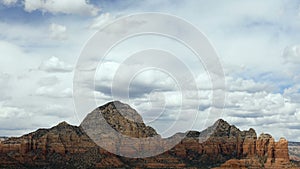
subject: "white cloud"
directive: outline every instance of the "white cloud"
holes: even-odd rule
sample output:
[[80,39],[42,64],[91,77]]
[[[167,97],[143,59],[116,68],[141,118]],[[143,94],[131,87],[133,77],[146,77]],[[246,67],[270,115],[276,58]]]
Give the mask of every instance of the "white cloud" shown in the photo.
[[247,129],[251,127],[256,129],[257,133],[265,132],[269,132],[277,139],[283,136],[289,138],[287,139],[293,140],[297,138],[297,134],[293,133],[287,134],[286,131],[292,129],[294,124],[300,119],[298,114],[300,109],[300,104],[287,99],[281,94],[275,94],[264,92],[251,93],[243,92],[230,92],[227,98],[225,110],[222,118],[224,118],[230,122],[236,125],[242,129]]
[[[66,121],[70,121],[71,117],[75,115],[72,112],[72,107],[69,107],[64,104],[54,104],[56,103],[51,104],[46,104],[42,105],[44,106],[36,107],[37,109],[31,109],[30,111],[30,106],[26,107],[22,105],[19,107],[7,105],[0,103],[0,121],[1,125],[0,130],[1,135],[14,136],[18,136],[34,131],[38,128],[52,127],[58,123],[62,118]],[[32,104],[31,107],[32,108]]]
[[66,118],[70,116],[71,114],[72,116],[72,111],[70,111],[68,107],[66,107],[63,105],[58,104],[54,104],[52,105],[48,105],[44,107],[41,111],[44,115],[48,116],[52,116],[62,118]]
[[283,57],[286,63],[296,64],[300,64],[300,45],[294,45],[286,47],[285,51],[284,49]]
[[71,98],[72,96],[72,89],[68,88],[61,90],[58,88],[47,86],[43,86],[38,88],[37,87],[36,94],[37,96],[41,96],[51,98]]
[[10,6],[16,4],[18,0],[1,0],[0,3],[5,4],[3,5]]
[[286,97],[285,98],[289,99],[290,102],[299,103],[300,101],[300,87],[299,85],[296,85],[292,86],[288,88],[284,89],[284,93],[282,94]]
[[11,90],[11,87],[9,83],[12,77],[9,74],[5,73],[1,72],[3,73],[0,73],[0,90],[1,88],[0,93],[0,101],[6,100],[10,98],[11,96],[9,94],[9,90]]
[[0,117],[3,118],[20,118],[28,116],[32,115],[29,113],[25,112],[25,110],[17,107],[12,107],[0,105]]
[[[7,41],[4,41],[0,40],[0,49],[1,53],[0,62],[1,65],[0,70],[3,72],[7,73],[14,74],[17,72],[19,73],[23,71],[23,72],[28,70],[25,69],[27,68],[34,65],[34,58],[30,58],[32,59],[31,62],[27,60],[31,57],[28,57],[24,51],[18,46],[14,44]],[[22,63],[22,66],[12,66],[10,65],[14,65],[17,63]],[[19,61],[17,62],[16,63],[16,58]]]
[[[34,52],[29,52],[30,50],[26,47],[18,45],[9,41],[0,40],[0,49],[1,53],[0,62],[0,122],[0,135],[19,136],[42,127],[50,127],[64,120],[71,122],[76,121],[73,111],[73,104],[71,99],[72,91],[70,88],[72,85],[72,74],[66,73],[58,73],[62,71],[72,71],[72,66],[61,61],[54,57],[51,63],[51,58],[42,62],[44,56],[50,52],[43,52],[39,51],[35,48]],[[37,90],[41,87],[47,88],[52,86],[54,88],[51,93],[45,93],[45,91],[51,92],[51,90],[44,89],[44,94],[50,94],[48,95],[37,95]],[[49,105],[59,105],[65,109],[51,108],[44,109]],[[41,65],[41,61],[45,71],[32,71]],[[42,94],[42,89],[40,89],[40,94]]]
[[72,14],[88,15],[93,16],[97,15],[100,10],[100,9],[93,5],[88,3],[88,1],[84,0],[77,0],[73,1],[67,0],[25,0],[24,3],[25,7],[25,11],[30,12],[37,10],[39,10],[43,12],[49,12],[55,14],[59,13]]
[[[115,16],[148,10],[175,14],[187,20],[203,31],[215,46],[226,70],[228,95],[226,102],[226,108],[223,118],[243,129],[254,127],[258,132],[269,132],[277,138],[284,136],[290,139],[299,139],[299,131],[295,126],[300,122],[300,101],[299,86],[293,85],[300,81],[299,70],[299,45],[289,45],[299,43],[299,6],[281,1],[229,2],[218,5],[213,1],[204,5],[202,1],[183,1],[178,5],[170,4],[172,1],[158,2],[146,1],[135,6],[124,10],[114,11],[114,5],[119,5],[111,3],[111,11],[98,15],[98,8],[84,0],[71,1],[63,0],[24,0],[25,10],[29,12],[40,11],[57,15],[47,15],[42,22],[38,19],[31,24],[15,21],[11,23],[4,22],[0,23],[0,37],[9,42],[0,41],[0,48],[1,54],[0,65],[0,100],[9,104],[1,109],[2,116],[15,113],[26,118],[16,120],[20,126],[11,124],[16,119],[6,120],[0,119],[0,124],[7,125],[6,129],[0,129],[0,135],[5,134],[11,135],[26,133],[19,127],[37,129],[46,124],[49,127],[63,120],[74,111],[71,99],[72,74],[63,72],[71,72],[73,66],[66,63],[74,63],[82,47],[94,30],[113,20]],[[163,126],[168,127],[170,123],[174,121],[180,102],[178,93],[170,90],[154,90],[160,87],[165,88],[172,87],[173,81],[165,76],[154,76],[158,73],[149,73],[134,79],[132,87],[138,93],[142,93],[141,97],[133,98],[129,104],[138,109],[145,119],[151,119],[159,113],[159,107],[166,103],[168,112],[162,115],[162,121],[154,125],[158,127]],[[140,38],[130,44],[122,42],[128,51],[124,53],[121,47],[116,46],[117,51],[111,60],[116,61],[124,56],[129,56],[133,52],[150,47],[166,49],[177,55],[194,70],[201,66],[192,60],[188,62],[189,53],[174,44],[168,44],[161,40],[150,41]],[[191,108],[195,105],[199,105],[199,113],[203,113],[203,117],[208,114],[211,107],[211,96],[209,78],[198,76],[196,80],[200,90],[200,100],[193,96],[189,98],[189,104],[184,106],[184,112],[186,116],[182,121],[183,127],[187,126],[193,116]],[[100,73],[103,74],[98,84],[109,89],[113,73],[118,65],[106,62]],[[107,95],[98,91],[96,97],[101,105],[112,98]],[[134,24],[128,23],[121,27],[117,27],[115,31],[127,31],[123,28],[133,29],[142,23],[138,22]],[[0,0],[1,3],[13,5],[16,0]],[[95,16],[94,18],[86,19],[76,16],[77,14]],[[282,80],[278,73],[287,72],[289,76]],[[59,58],[52,57],[42,62],[44,55],[49,56],[64,56]],[[34,71],[28,72],[28,68],[38,68],[44,71]],[[270,73],[274,79],[261,76],[266,73]],[[27,112],[35,113],[33,117],[26,117]],[[90,86],[88,91],[83,91],[83,95],[93,91]],[[48,38],[59,40],[65,40],[63,44]],[[146,111],[152,108],[156,109],[153,112]],[[196,70],[197,75],[204,72]],[[284,82],[287,86],[278,86]],[[63,112],[66,107],[71,110]],[[181,72],[178,68],[174,73]],[[184,129],[179,127],[176,132]],[[59,14],[75,14],[75,15],[61,15]],[[88,85],[93,83],[84,81]],[[165,131],[162,127],[159,131]],[[101,46],[96,48],[101,50]],[[149,104],[149,100],[154,104]]]
[[290,45],[288,46],[284,49],[282,54],[283,64],[285,67],[282,71],[286,77],[290,78],[290,81],[295,83],[299,83],[300,81],[300,72],[299,68],[300,62],[300,45],[298,44],[296,45]]
[[104,13],[94,19],[92,23],[89,26],[90,29],[98,29],[102,27],[104,25],[109,23],[116,18],[109,13]]
[[49,26],[50,33],[50,37],[51,39],[60,40],[66,40],[68,37],[66,31],[67,33],[67,29],[66,26],[61,25],[53,23]]
[[54,56],[52,56],[52,57],[45,61],[43,61],[39,67],[39,70],[43,70],[43,71],[51,73],[55,73],[56,71],[56,73],[61,72],[59,73],[71,72],[73,69],[74,68],[70,65],[62,61],[58,58]]
[[46,76],[48,77],[44,77],[40,79],[39,79],[37,83],[42,86],[53,86],[59,83],[61,81],[55,76]]
[[271,84],[269,84],[265,82],[256,82],[252,79],[246,79],[238,78],[228,77],[226,78],[228,85],[228,90],[233,91],[241,91],[252,92],[267,91],[273,91],[277,88]]

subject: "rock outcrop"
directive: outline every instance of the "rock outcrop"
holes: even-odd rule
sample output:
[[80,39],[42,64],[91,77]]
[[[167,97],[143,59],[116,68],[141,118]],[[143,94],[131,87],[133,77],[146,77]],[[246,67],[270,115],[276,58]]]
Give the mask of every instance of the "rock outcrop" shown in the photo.
[[[105,121],[115,130],[127,136],[135,138],[143,138],[159,136],[154,129],[144,124],[140,115],[128,105],[118,102],[112,102],[96,109],[88,115],[79,127],[70,125],[65,122],[63,122],[52,128],[48,129],[40,129],[32,133],[16,138],[10,138],[0,142],[0,168],[208,168],[219,167],[219,169],[230,168],[264,168],[268,169],[287,168],[293,168],[289,162],[288,143],[285,139],[280,139],[277,143],[269,134],[262,134],[257,138],[256,132],[252,129],[245,131],[240,131],[237,127],[230,125],[224,120],[219,120],[212,126],[201,132],[195,131],[190,131],[176,134],[171,137],[178,137],[186,134],[186,136],[181,142],[171,149],[159,155],[146,158],[128,158],[115,155],[99,147],[87,134],[85,128],[91,129],[92,134],[103,134],[103,129],[101,125]],[[164,145],[150,145],[157,148]],[[114,137],[107,133],[108,137]]]
[[255,156],[246,156],[241,159],[232,159],[221,165],[222,166],[214,169],[232,169],[239,168],[256,169],[260,168],[271,169],[295,168],[297,168],[290,163],[290,161],[288,151],[288,143],[286,139],[282,138],[277,142],[276,143],[273,137],[272,139],[272,136],[268,134],[261,134],[257,140],[256,143],[256,150],[255,148],[256,153]]

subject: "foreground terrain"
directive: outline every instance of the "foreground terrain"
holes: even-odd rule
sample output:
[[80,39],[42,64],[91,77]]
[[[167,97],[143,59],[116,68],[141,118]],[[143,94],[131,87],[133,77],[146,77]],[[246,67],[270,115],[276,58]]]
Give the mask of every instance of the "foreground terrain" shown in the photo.
[[[131,137],[142,138],[150,137],[158,135],[154,129],[144,124],[140,115],[128,105],[118,102],[111,102],[96,109],[87,116],[79,127],[73,126],[63,122],[49,129],[40,129],[36,131],[17,138],[3,138],[0,142],[0,168],[69,168],[199,168],[232,169],[239,168],[256,169],[260,168],[271,169],[276,169],[287,168],[294,169],[298,168],[295,163],[291,163],[288,151],[288,142],[282,137],[277,143],[272,136],[268,134],[257,135],[254,129],[250,129],[247,131],[241,131],[236,127],[220,119],[207,129],[201,132],[195,131],[188,131],[186,137],[181,142],[171,149],[157,156],[145,158],[126,158],[115,155],[101,148],[88,136],[83,128],[87,125],[97,128],[98,117],[100,113],[110,125],[116,130],[123,134]],[[126,150],[135,153],[141,151],[127,145]],[[123,117],[119,111],[125,112],[132,120]],[[164,148],[163,145],[157,144],[152,148]],[[199,142],[200,138],[207,136],[207,139],[203,142]],[[292,154],[295,161],[297,160],[297,154]],[[184,134],[185,133],[177,133],[174,137]],[[295,144],[294,151],[299,151]]]

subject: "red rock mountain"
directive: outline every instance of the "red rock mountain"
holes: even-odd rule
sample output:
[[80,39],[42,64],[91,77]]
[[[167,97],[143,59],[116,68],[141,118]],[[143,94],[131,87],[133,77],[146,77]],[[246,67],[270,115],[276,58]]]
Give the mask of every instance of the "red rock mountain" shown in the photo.
[[[94,129],[101,128],[102,121],[98,118],[101,113],[109,125],[116,130],[125,135],[138,138],[143,138],[155,136],[159,136],[154,129],[144,124],[140,115],[128,105],[118,102],[111,102],[96,109],[87,116],[79,127],[70,125],[65,122],[60,123],[56,126],[49,129],[40,129],[36,131],[20,137],[4,139],[0,143],[0,168],[43,168],[47,169],[54,168],[135,168],[212,168],[220,169],[231,168],[244,168],[253,169],[264,168],[268,169],[291,168],[297,168],[294,164],[290,163],[288,151],[288,142],[283,138],[276,142],[272,136],[267,134],[261,134],[258,138],[253,128],[247,131],[240,131],[237,127],[230,125],[224,120],[219,120],[212,126],[201,132],[195,131],[189,131],[181,142],[171,149],[157,156],[145,158],[127,158],[115,155],[101,148],[88,136],[83,128],[87,126]],[[172,137],[183,135],[185,133],[178,133]],[[205,139],[204,142],[199,143],[199,139]],[[95,135],[100,134],[96,131]]]

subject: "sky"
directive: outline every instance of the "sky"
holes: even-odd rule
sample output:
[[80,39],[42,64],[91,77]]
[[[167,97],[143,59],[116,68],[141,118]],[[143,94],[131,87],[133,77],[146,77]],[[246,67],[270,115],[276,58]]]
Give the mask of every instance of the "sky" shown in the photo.
[[[147,0],[143,1],[131,0],[122,1],[118,0],[0,0],[0,136],[19,136],[40,128],[47,128],[55,125],[62,121],[66,121],[71,124],[78,125],[88,112],[77,112],[73,97],[74,85],[74,74],[78,59],[91,38],[104,27],[115,20],[133,14],[148,12],[157,12],[171,15],[183,19],[193,25],[205,35],[217,53],[225,75],[225,102],[224,109],[219,108],[222,113],[212,120],[222,118],[243,130],[254,128],[258,134],[263,132],[270,133],[277,139],[284,137],[292,141],[300,141],[300,68],[300,2],[296,0],[267,0],[263,1],[255,0],[251,1],[233,0],[226,1],[178,0]],[[160,133],[165,136],[191,129],[201,130],[208,126],[204,122],[212,108],[217,106],[212,104],[212,91],[210,78],[204,65],[196,60],[193,52],[175,40],[163,36],[145,35],[127,39],[116,45],[106,56],[103,60],[93,60],[93,64],[98,64],[95,80],[95,86],[83,76],[80,80],[86,85],[80,89],[83,99],[88,92],[94,94],[98,106],[115,99],[111,94],[112,84],[123,93],[128,91],[129,99],[122,95],[118,96],[120,100],[124,100],[140,113],[148,125],[152,126]],[[119,68],[129,73],[135,70],[136,65],[126,64],[126,58],[142,50],[151,49],[163,50],[172,53],[187,66],[192,73],[197,86],[197,91],[188,91],[190,95],[188,104],[182,105],[181,96],[183,92],[178,85],[178,79],[173,78],[185,71],[175,66],[175,61],[146,55],[142,57],[142,61],[154,64],[159,63],[166,66],[170,72],[159,69],[148,69],[137,73],[135,77],[131,79],[129,90],[122,86],[128,79],[120,77],[117,82],[113,83]],[[119,27],[115,31],[133,30],[140,26],[143,22],[137,22]],[[157,25],[158,28],[167,29],[161,25]],[[199,97],[194,97],[193,93],[198,93]]]

